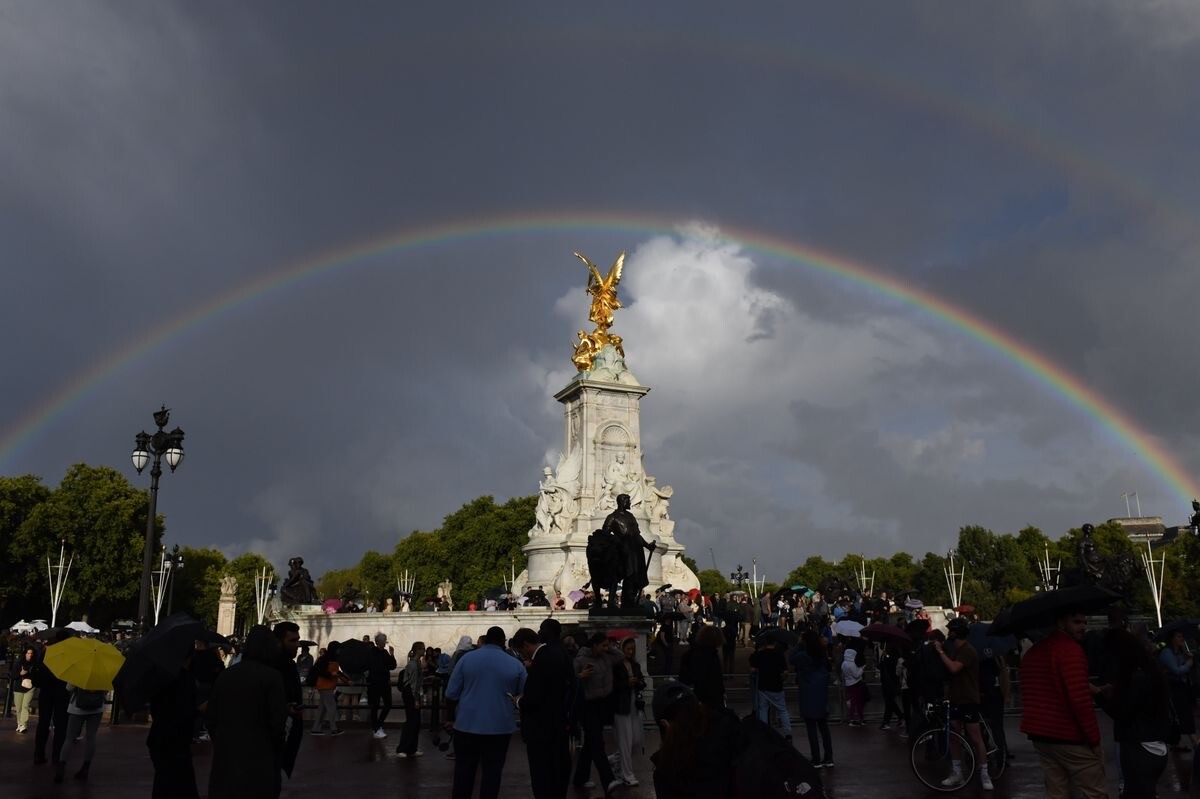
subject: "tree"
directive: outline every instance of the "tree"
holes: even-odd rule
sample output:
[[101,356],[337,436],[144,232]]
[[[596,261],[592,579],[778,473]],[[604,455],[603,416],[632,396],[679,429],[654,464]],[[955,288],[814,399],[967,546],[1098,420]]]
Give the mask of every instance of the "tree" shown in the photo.
[[326,572],[317,580],[315,586],[320,599],[339,599],[348,585],[356,587],[361,586],[362,582],[357,566],[331,570]]
[[[44,568],[45,558],[52,550],[56,558],[60,541],[65,541],[74,553],[74,565],[65,589],[60,615],[87,615],[94,626],[105,626],[118,617],[134,617],[140,589],[148,497],[146,493],[132,487],[123,475],[111,468],[78,464],[70,468],[57,488],[31,511],[20,527],[12,543],[12,552],[20,561],[44,564],[42,568],[29,570],[19,582],[26,591],[47,597],[44,606],[49,609],[48,593]],[[163,528],[161,518],[156,521],[154,547],[158,546]]]
[[13,550],[18,531],[35,508],[47,500],[52,493],[35,474],[17,477],[0,477],[0,611],[0,621],[5,629],[19,618],[33,616],[26,609],[32,609],[31,594],[27,592],[25,579],[27,575],[37,570],[39,565],[34,558],[19,555]]
[[173,598],[172,609],[177,612],[187,612],[210,627],[216,624],[220,592],[220,582],[228,561],[223,553],[214,548],[200,548],[184,547],[179,551],[184,560],[184,566],[173,574]]
[[700,583],[700,591],[705,594],[723,593],[732,590],[732,586],[726,578],[716,569],[706,569],[696,573]]

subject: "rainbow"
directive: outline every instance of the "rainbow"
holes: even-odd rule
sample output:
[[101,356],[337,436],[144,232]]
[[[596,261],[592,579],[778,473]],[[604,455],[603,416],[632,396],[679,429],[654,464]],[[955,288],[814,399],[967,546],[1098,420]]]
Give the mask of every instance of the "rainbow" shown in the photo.
[[[567,211],[488,216],[403,230],[323,253],[256,278],[172,318],[91,365],[9,427],[0,438],[0,466],[6,464],[27,443],[65,411],[128,366],[207,323],[250,305],[254,301],[287,288],[297,288],[323,275],[363,264],[377,256],[471,240],[516,235],[537,235],[555,232],[593,232],[645,235],[678,235],[677,220],[651,214]],[[816,248],[750,229],[721,227],[719,237],[750,251],[769,255],[907,304],[996,352],[1046,388],[1092,418],[1120,444],[1149,467],[1183,501],[1200,494],[1197,484],[1174,456],[1153,435],[1140,428],[1133,419],[1065,369],[990,322],[930,292],[868,266]]]

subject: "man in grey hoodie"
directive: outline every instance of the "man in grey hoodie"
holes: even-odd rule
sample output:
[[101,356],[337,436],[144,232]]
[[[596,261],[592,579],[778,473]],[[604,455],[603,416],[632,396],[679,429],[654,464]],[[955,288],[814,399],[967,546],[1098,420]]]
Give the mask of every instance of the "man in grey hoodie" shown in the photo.
[[583,700],[579,715],[584,737],[577,761],[573,781],[575,787],[592,787],[589,778],[593,763],[607,795],[625,783],[614,777],[604,746],[603,725],[611,719],[614,668],[622,659],[621,653],[613,651],[606,636],[598,631],[587,640],[588,646],[580,650],[575,660],[575,670],[582,687]]

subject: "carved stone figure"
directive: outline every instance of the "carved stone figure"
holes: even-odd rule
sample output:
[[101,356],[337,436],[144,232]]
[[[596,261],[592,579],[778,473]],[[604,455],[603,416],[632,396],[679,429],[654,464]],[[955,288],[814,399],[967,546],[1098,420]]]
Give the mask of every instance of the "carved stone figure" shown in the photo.
[[227,575],[221,579],[220,586],[221,597],[235,597],[237,589],[237,578],[231,575]]
[[642,504],[644,483],[639,469],[635,466],[626,465],[626,456],[624,452],[617,452],[614,459],[606,469],[601,493],[597,500],[595,512],[601,512],[618,507],[617,498],[623,494],[627,496],[632,507]]
[[669,501],[673,494],[673,487],[669,486],[658,487],[654,476],[646,476],[647,507],[651,532],[668,536],[673,533],[674,523],[669,516]]
[[602,529],[602,533],[611,533],[620,545],[621,553],[620,578],[622,582],[621,605],[623,609],[637,608],[642,591],[649,583],[647,574],[649,562],[642,550],[646,550],[652,555],[657,545],[642,538],[637,520],[629,510],[631,501],[627,494],[623,493],[617,496],[617,509],[606,518]]
[[1195,533],[1200,527],[1200,500],[1194,499],[1192,503],[1193,510],[1195,511],[1190,520],[1190,525]]
[[557,473],[553,474],[548,466],[543,470],[544,480],[539,483],[539,499],[535,511],[535,527],[531,535],[563,534],[569,532],[571,522],[578,514],[579,506],[575,497],[579,489],[579,475],[582,462],[582,448],[577,448],[567,457],[560,453]]
[[1132,553],[1123,553],[1107,557],[1101,554],[1093,538],[1094,528],[1091,524],[1084,524],[1081,528],[1081,536],[1078,546],[1078,564],[1076,569],[1064,572],[1062,582],[1063,587],[1084,584],[1098,585],[1120,594],[1127,594],[1139,568]]
[[1081,529],[1082,534],[1078,547],[1078,562],[1079,568],[1088,582],[1097,583],[1103,578],[1105,563],[1104,557],[1100,554],[1093,538],[1094,527],[1090,524],[1084,524]]
[[315,604],[319,603],[317,593],[309,571],[303,566],[304,560],[299,557],[293,557],[288,561],[289,571],[279,591],[280,600],[286,605],[294,605]]

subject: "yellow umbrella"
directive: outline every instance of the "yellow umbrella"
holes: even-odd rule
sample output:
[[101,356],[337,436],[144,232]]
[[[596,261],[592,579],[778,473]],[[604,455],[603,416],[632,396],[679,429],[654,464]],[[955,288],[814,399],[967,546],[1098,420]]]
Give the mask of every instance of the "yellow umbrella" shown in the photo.
[[46,648],[43,662],[51,672],[61,680],[83,689],[93,691],[110,691],[113,686],[113,680],[126,658],[113,646],[93,639],[69,638]]

